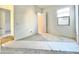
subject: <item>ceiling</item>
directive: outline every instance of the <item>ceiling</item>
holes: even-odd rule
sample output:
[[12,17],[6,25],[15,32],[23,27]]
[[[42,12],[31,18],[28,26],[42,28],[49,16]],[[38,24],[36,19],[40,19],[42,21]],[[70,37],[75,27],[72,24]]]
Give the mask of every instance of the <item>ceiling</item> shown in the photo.
[[40,8],[44,8],[53,7],[61,7],[64,6],[62,7],[68,6],[72,6],[70,5],[36,5]]

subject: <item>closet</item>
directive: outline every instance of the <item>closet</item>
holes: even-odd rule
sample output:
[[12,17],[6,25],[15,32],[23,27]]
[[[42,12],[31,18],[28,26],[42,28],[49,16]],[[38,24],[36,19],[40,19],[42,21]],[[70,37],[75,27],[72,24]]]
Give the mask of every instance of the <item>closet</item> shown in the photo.
[[10,26],[11,28],[10,23],[10,11],[6,9],[0,9],[0,36],[6,35],[11,33],[11,29]]

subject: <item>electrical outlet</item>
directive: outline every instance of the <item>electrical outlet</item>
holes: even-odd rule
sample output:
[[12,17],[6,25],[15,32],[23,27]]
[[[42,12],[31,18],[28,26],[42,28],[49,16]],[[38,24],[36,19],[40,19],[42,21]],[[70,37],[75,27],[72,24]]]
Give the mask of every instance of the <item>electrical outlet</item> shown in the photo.
[[31,31],[30,31],[31,33],[33,32]]

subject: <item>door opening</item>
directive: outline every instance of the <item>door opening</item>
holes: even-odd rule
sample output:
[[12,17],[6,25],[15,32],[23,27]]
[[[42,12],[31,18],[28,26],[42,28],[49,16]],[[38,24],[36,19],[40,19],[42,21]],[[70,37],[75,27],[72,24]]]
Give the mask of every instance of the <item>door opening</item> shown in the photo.
[[46,33],[46,14],[44,13],[40,13],[36,14],[38,15],[38,33]]
[[8,10],[1,9],[0,12],[0,36],[7,35],[7,34],[11,34],[11,27],[10,24],[11,26],[10,21],[10,11]]

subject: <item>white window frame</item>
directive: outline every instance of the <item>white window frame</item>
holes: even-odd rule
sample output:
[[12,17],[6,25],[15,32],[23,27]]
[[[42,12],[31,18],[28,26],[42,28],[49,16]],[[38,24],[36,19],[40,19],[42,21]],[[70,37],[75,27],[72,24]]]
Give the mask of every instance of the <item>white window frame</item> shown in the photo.
[[58,9],[57,12],[57,24],[60,25],[69,26],[70,24],[70,8],[68,7],[64,7],[66,8]]

